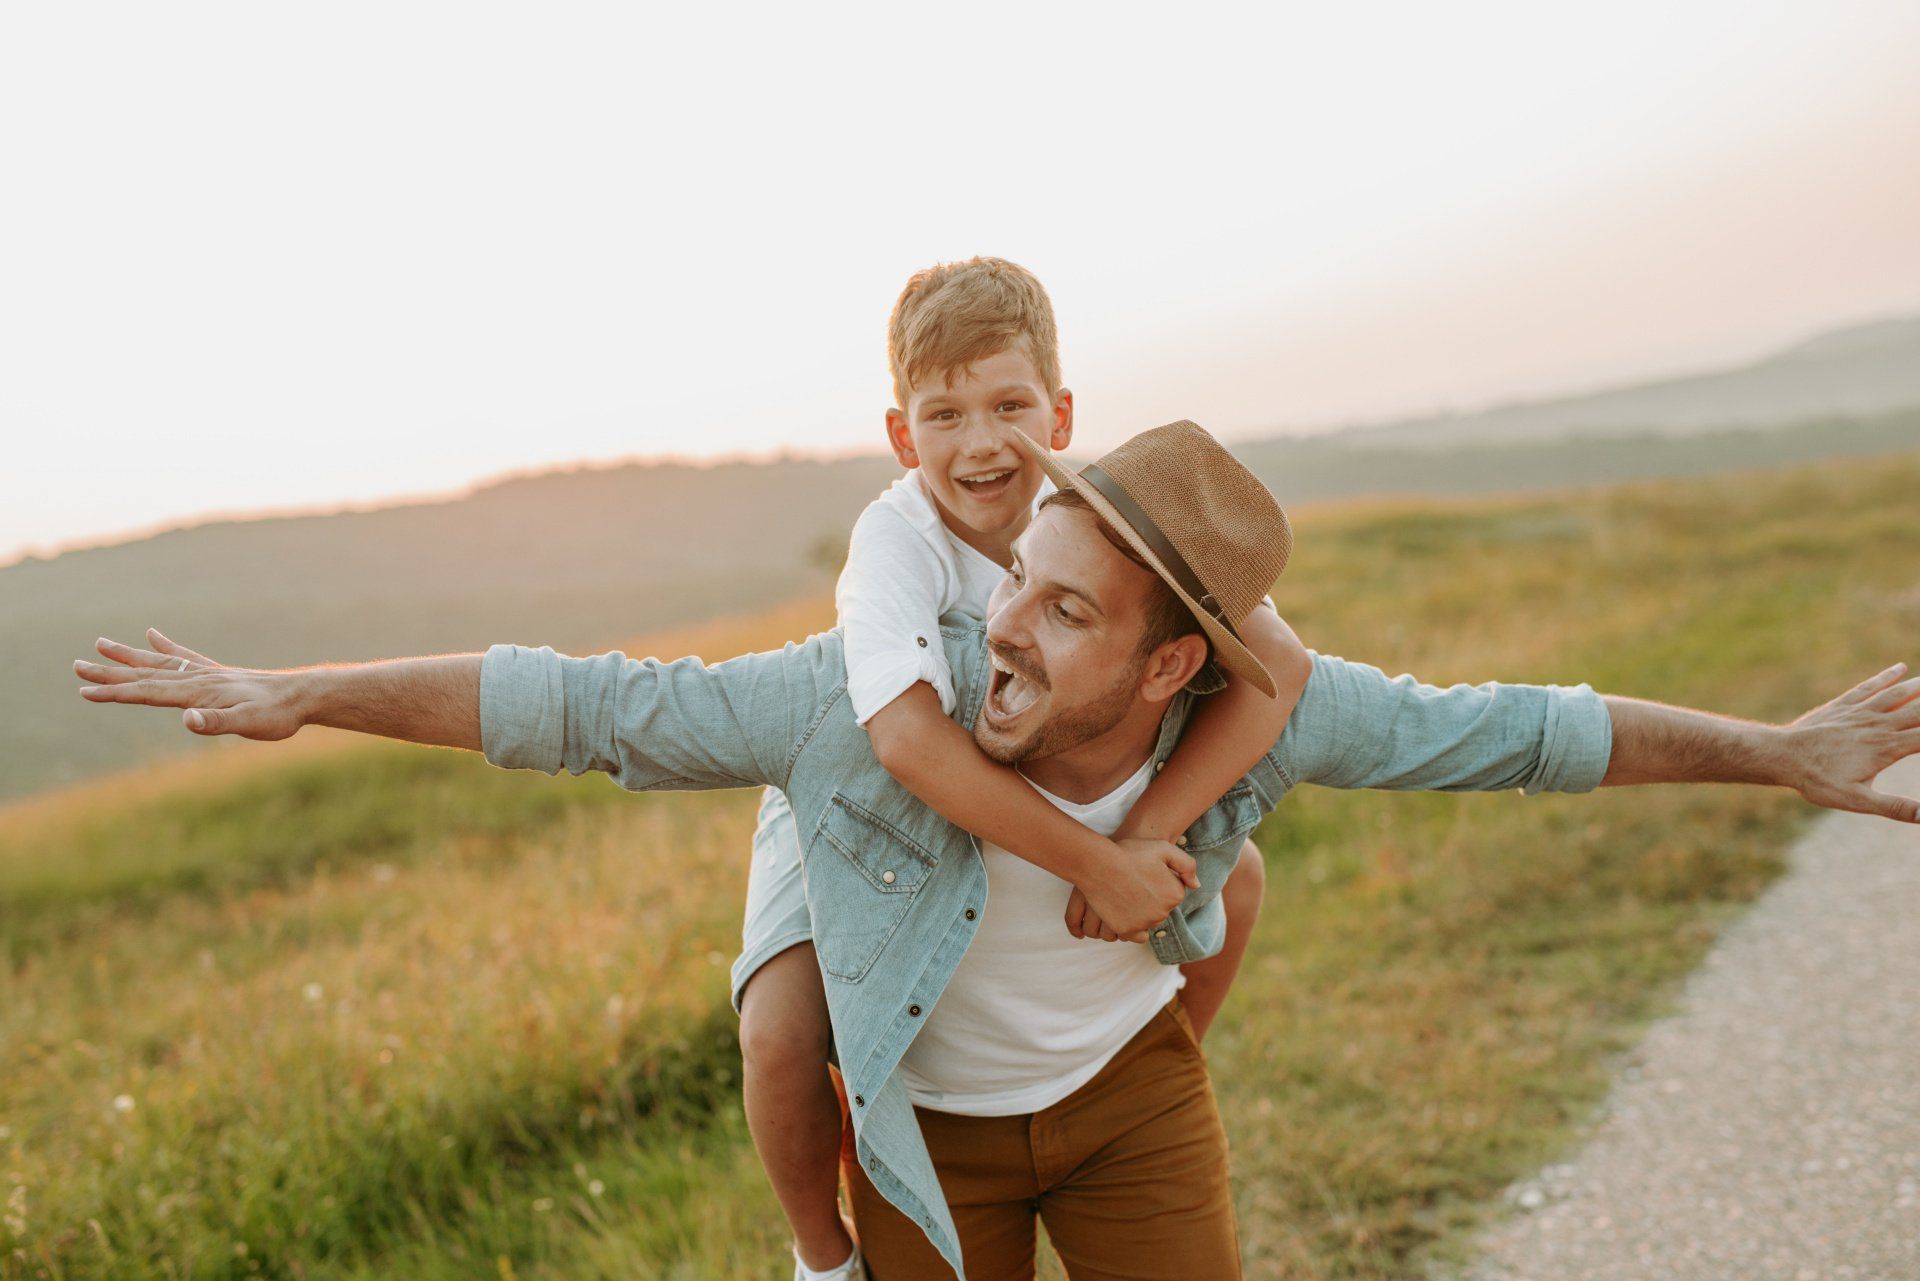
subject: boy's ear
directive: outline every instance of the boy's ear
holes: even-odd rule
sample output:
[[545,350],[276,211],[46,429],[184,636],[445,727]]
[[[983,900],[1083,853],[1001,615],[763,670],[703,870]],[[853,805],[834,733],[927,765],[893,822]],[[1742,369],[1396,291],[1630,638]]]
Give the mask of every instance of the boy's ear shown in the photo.
[[1061,452],[1070,446],[1073,429],[1073,398],[1070,390],[1063,386],[1055,395],[1053,403],[1053,422],[1049,442],[1050,452]]
[[888,442],[896,458],[903,467],[909,469],[917,468],[920,463],[905,414],[897,408],[889,407],[885,416],[885,429]]

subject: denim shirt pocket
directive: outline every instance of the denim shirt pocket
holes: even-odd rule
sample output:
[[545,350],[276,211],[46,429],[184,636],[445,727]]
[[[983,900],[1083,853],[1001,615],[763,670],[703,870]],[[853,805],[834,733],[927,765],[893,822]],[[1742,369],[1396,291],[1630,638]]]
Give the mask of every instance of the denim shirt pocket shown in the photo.
[[933,854],[898,828],[837,791],[831,795],[819,821],[805,873],[815,930],[814,946],[823,972],[834,979],[855,984],[864,978],[912,906],[916,894],[938,862]]

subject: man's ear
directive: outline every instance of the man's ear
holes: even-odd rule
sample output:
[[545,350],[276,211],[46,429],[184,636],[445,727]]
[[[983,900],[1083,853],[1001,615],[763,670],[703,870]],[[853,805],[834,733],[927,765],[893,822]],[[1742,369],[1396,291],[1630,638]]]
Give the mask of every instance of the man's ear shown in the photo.
[[1150,654],[1144,666],[1140,691],[1142,698],[1150,702],[1164,702],[1169,700],[1190,682],[1206,662],[1208,647],[1205,637],[1197,632],[1192,632],[1165,643]]
[[1049,441],[1050,452],[1061,452],[1070,446],[1073,430],[1073,398],[1070,390],[1063,386],[1055,395],[1052,406],[1053,420]]
[[887,440],[896,458],[905,469],[916,469],[920,464],[906,416],[899,408],[889,407],[885,416],[885,428]]

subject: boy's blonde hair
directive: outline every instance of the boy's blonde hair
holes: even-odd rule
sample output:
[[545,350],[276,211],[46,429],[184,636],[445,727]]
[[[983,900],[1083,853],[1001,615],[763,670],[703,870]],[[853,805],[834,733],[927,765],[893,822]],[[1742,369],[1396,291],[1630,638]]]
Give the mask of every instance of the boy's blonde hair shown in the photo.
[[976,257],[963,262],[939,264],[913,274],[902,291],[890,316],[888,350],[897,408],[906,409],[912,385],[937,372],[950,382],[958,371],[1022,343],[1051,398],[1061,386],[1056,322],[1048,295],[1034,274],[1013,262],[993,257]]

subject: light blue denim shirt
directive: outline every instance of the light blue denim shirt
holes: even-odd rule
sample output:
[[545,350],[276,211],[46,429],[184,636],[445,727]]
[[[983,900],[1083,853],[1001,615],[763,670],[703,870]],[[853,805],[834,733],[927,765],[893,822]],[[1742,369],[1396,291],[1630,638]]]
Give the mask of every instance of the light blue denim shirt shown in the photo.
[[[987,876],[974,839],[927,808],[880,767],[847,699],[841,636],[836,631],[718,664],[630,659],[618,652],[577,659],[543,648],[495,645],[483,659],[479,708],[484,756],[495,766],[577,774],[596,769],[633,791],[776,786],[788,793],[801,837],[815,946],[824,975],[835,1046],[850,1100],[859,1158],[884,1196],[918,1223],[964,1279],[956,1230],[896,1066],[972,941],[986,903]],[[1390,679],[1375,667],[1316,654],[1303,694],[1274,748],[1186,833],[1201,884],[1150,936],[1158,960],[1174,965],[1213,955],[1225,938],[1219,892],[1252,828],[1296,785],[1450,791],[1588,791],[1599,785],[1612,751],[1610,715],[1592,688],[1490,684],[1437,689],[1405,675]],[[941,630],[958,697],[954,719],[971,728],[989,683],[983,626],[969,617],[949,616]],[[1170,705],[1154,750],[1157,761],[1171,754],[1196,698],[1184,691]]]

